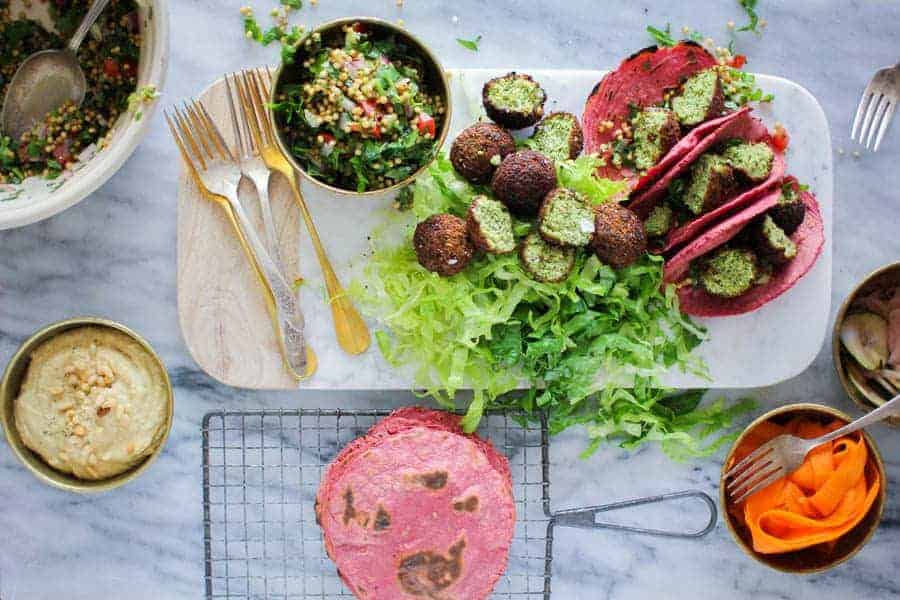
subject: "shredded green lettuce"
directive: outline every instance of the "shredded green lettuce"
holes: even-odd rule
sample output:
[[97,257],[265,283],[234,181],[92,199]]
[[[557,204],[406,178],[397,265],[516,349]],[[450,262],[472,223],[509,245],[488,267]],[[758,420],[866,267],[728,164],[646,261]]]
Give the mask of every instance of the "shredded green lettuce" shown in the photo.
[[[749,409],[747,401],[728,408],[722,401],[700,407],[701,392],[674,394],[660,387],[658,377],[671,367],[705,376],[707,367],[691,352],[705,339],[705,331],[680,313],[674,288],[662,285],[663,258],[647,255],[635,265],[617,271],[602,263],[591,253],[582,253],[570,277],[560,285],[537,282],[521,269],[517,254],[480,256],[463,272],[446,279],[422,269],[410,242],[416,222],[440,212],[464,216],[473,197],[486,191],[459,178],[446,156],[440,156],[413,186],[413,210],[395,214],[383,229],[372,233],[373,252],[363,277],[350,287],[367,313],[376,317],[385,327],[375,335],[381,352],[392,366],[412,370],[418,388],[447,407],[454,407],[458,389],[473,388],[473,397],[462,425],[468,431],[474,430],[486,409],[511,409],[531,415],[546,414],[552,434],[581,424],[591,440],[586,455],[608,442],[631,450],[647,442],[656,442],[675,460],[710,454],[732,438],[713,434],[729,427],[735,417]],[[597,157],[585,156],[557,164],[560,185],[578,190],[597,204],[621,198],[625,185],[596,177]],[[514,225],[518,237],[526,235],[532,225],[520,221]],[[402,242],[397,243],[397,227],[402,229]],[[522,382],[530,389],[516,391]]]

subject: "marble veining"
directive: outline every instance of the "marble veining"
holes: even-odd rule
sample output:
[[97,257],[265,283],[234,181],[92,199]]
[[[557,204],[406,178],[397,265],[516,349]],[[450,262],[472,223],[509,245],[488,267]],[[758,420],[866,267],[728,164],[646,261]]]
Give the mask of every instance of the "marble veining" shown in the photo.
[[[409,392],[248,392],[219,385],[200,372],[187,353],[178,328],[175,300],[175,195],[178,167],[175,151],[158,115],[155,128],[120,173],[82,204],[38,225],[0,233],[0,361],[3,365],[23,339],[45,323],[80,314],[97,314],[124,322],[146,336],[160,352],[172,375],[176,392],[176,419],[165,453],[141,479],[113,493],[92,497],[73,496],[42,485],[18,464],[5,444],[0,444],[0,592],[2,600],[128,598],[202,598],[203,572],[200,422],[207,411],[224,408],[395,407],[416,401]],[[874,268],[898,258],[894,227],[900,220],[898,157],[900,132],[896,124],[877,155],[854,156],[848,128],[861,91],[874,69],[896,61],[896,30],[900,5],[884,2],[800,0],[788,3],[761,1],[759,10],[769,23],[762,38],[743,33],[737,47],[749,56],[751,70],[786,77],[808,88],[823,105],[832,130],[835,183],[834,262],[831,316],[858,280]],[[851,562],[824,576],[794,577],[769,571],[746,558],[731,542],[723,525],[701,542],[636,537],[605,531],[556,531],[553,597],[577,600],[661,598],[887,598],[900,596],[896,547],[900,540],[900,514],[894,486],[900,477],[900,433],[880,427],[874,432],[889,469],[889,496],[883,524],[869,545]],[[649,44],[644,26],[687,25],[727,43],[726,22],[745,20],[736,2],[531,2],[527,1],[442,3],[407,0],[400,9],[393,0],[322,0],[299,13],[307,24],[351,14],[371,14],[393,20],[400,18],[435,49],[447,67],[607,69],[631,51]],[[669,463],[655,447],[630,454],[607,448],[585,463],[577,458],[585,437],[575,430],[553,440],[552,500],[554,509],[609,502],[621,498],[692,487],[716,494],[720,456],[684,465]],[[224,71],[275,61],[276,50],[257,48],[242,40],[238,0],[185,0],[170,3],[173,46],[165,103],[193,95]],[[831,366],[830,347],[823,346],[812,366],[797,378],[770,388],[727,393],[759,397],[762,408],[799,400],[821,401],[856,414],[841,391]],[[681,505],[628,517],[650,523],[673,522],[698,516],[693,506]],[[480,51],[472,54],[454,41],[483,34]],[[263,16],[271,5],[263,1],[256,9]]]

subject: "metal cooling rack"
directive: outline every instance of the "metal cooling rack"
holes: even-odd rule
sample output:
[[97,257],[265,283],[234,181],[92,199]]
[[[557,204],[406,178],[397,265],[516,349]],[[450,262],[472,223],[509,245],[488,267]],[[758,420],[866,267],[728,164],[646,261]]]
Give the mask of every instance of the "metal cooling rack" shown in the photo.
[[[363,434],[391,411],[323,410],[211,412],[203,420],[203,484],[206,598],[211,599],[244,600],[294,600],[354,598],[344,587],[324,549],[314,510],[315,496],[324,470],[342,447]],[[513,415],[489,414],[483,420],[478,434],[488,439],[509,458],[513,481],[517,520],[506,573],[496,586],[492,600],[550,600],[554,527],[608,528],[673,537],[703,537],[716,526],[716,507],[712,499],[702,492],[688,491],[583,509],[551,513],[549,486],[549,438],[546,423],[523,425]],[[598,515],[607,510],[695,495],[706,503],[711,519],[703,530],[685,533],[645,529],[598,522]]]

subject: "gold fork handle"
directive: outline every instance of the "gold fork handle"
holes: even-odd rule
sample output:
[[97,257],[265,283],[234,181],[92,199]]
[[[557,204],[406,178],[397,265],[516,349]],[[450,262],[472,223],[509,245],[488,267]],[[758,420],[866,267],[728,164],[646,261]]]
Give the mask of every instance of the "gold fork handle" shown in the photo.
[[328,295],[338,342],[342,349],[349,354],[356,355],[364,353],[371,345],[371,336],[367,326],[338,279],[328,258],[293,170],[292,169],[285,173],[307,228],[322,271]]
[[266,294],[266,304],[274,327],[285,366],[293,378],[300,380],[310,377],[317,370],[317,359],[311,348],[304,341],[303,331],[295,323],[302,323],[302,317],[295,314],[299,310],[289,288],[284,289],[275,277],[268,277],[259,257],[248,240],[235,209],[227,202],[223,202],[222,206],[255,273]]

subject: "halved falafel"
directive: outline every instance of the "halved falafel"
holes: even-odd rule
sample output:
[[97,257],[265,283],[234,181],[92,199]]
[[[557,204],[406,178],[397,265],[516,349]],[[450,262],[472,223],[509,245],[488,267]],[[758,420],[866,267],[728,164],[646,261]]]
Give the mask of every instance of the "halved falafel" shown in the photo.
[[538,230],[541,236],[547,241],[554,244],[573,247],[585,247],[591,242],[595,229],[595,218],[593,210],[583,195],[573,190],[562,188],[557,188],[548,193],[541,206],[538,219]]
[[770,215],[765,215],[762,219],[752,224],[752,238],[755,250],[759,256],[774,265],[783,265],[797,256],[797,246],[784,231],[775,222]]
[[526,143],[528,147],[544,154],[555,161],[560,161],[577,158],[581,153],[584,141],[582,129],[576,116],[566,112],[555,112],[546,116],[536,127],[533,135]]
[[635,213],[615,202],[609,202],[595,208],[595,230],[593,242],[593,248],[598,258],[603,262],[615,268],[621,268],[631,265],[643,255],[647,248],[647,238],[642,221]]
[[681,124],[687,127],[693,127],[707,120],[720,116],[724,108],[724,95],[722,83],[718,72],[714,67],[695,74],[686,80],[682,86],[680,94],[674,97],[671,102],[671,106]]
[[661,237],[667,234],[674,224],[674,212],[671,207],[666,204],[660,204],[652,210],[649,216],[644,222],[644,228],[648,238]]
[[480,194],[474,198],[469,208],[467,219],[468,232],[475,247],[484,252],[495,254],[504,254],[514,251],[516,247],[512,219],[508,210],[503,203]]
[[576,252],[574,248],[567,248],[551,244],[546,241],[536,232],[531,232],[524,239],[520,248],[520,257],[523,268],[533,278],[544,283],[557,283],[565,280],[571,272],[575,264]]
[[806,216],[806,206],[801,199],[794,188],[794,184],[789,182],[783,185],[781,194],[777,205],[769,210],[768,213],[776,224],[784,231],[786,235],[793,235],[804,221]]
[[450,214],[436,214],[421,222],[417,225],[413,238],[413,244],[419,263],[426,269],[442,276],[450,276],[456,274],[465,269],[470,262],[474,254],[474,247],[469,237],[466,221]]
[[520,129],[531,126],[538,122],[543,115],[543,107],[547,97],[540,85],[529,75],[522,73],[511,72],[503,76],[492,79],[485,83],[482,93],[483,105],[488,116],[498,124],[513,130]]
[[481,122],[472,125],[461,132],[454,141],[450,153],[450,160],[455,170],[464,178],[472,183],[481,184],[488,183],[496,168],[506,156],[515,152],[516,147],[514,137],[504,129],[493,123]]
[[557,186],[557,176],[554,163],[543,154],[532,150],[522,150],[506,157],[494,173],[491,183],[492,192],[517,216],[532,217],[537,213],[545,196]]
[[699,215],[714,209],[724,203],[737,187],[734,171],[730,165],[722,156],[714,154],[703,154],[691,168],[690,177],[681,201],[694,215]]
[[660,107],[648,107],[638,113],[632,121],[633,136],[632,145],[635,166],[640,170],[646,170],[656,165],[681,138],[681,130],[678,119],[673,111]]
[[771,172],[774,159],[774,154],[769,145],[763,142],[756,143],[742,143],[732,145],[725,149],[722,156],[736,172],[750,182],[757,183],[766,180]]
[[706,292],[712,295],[724,298],[735,298],[747,292],[757,281],[759,274],[757,259],[752,251],[744,249],[724,247],[702,262],[699,278],[700,284]]

